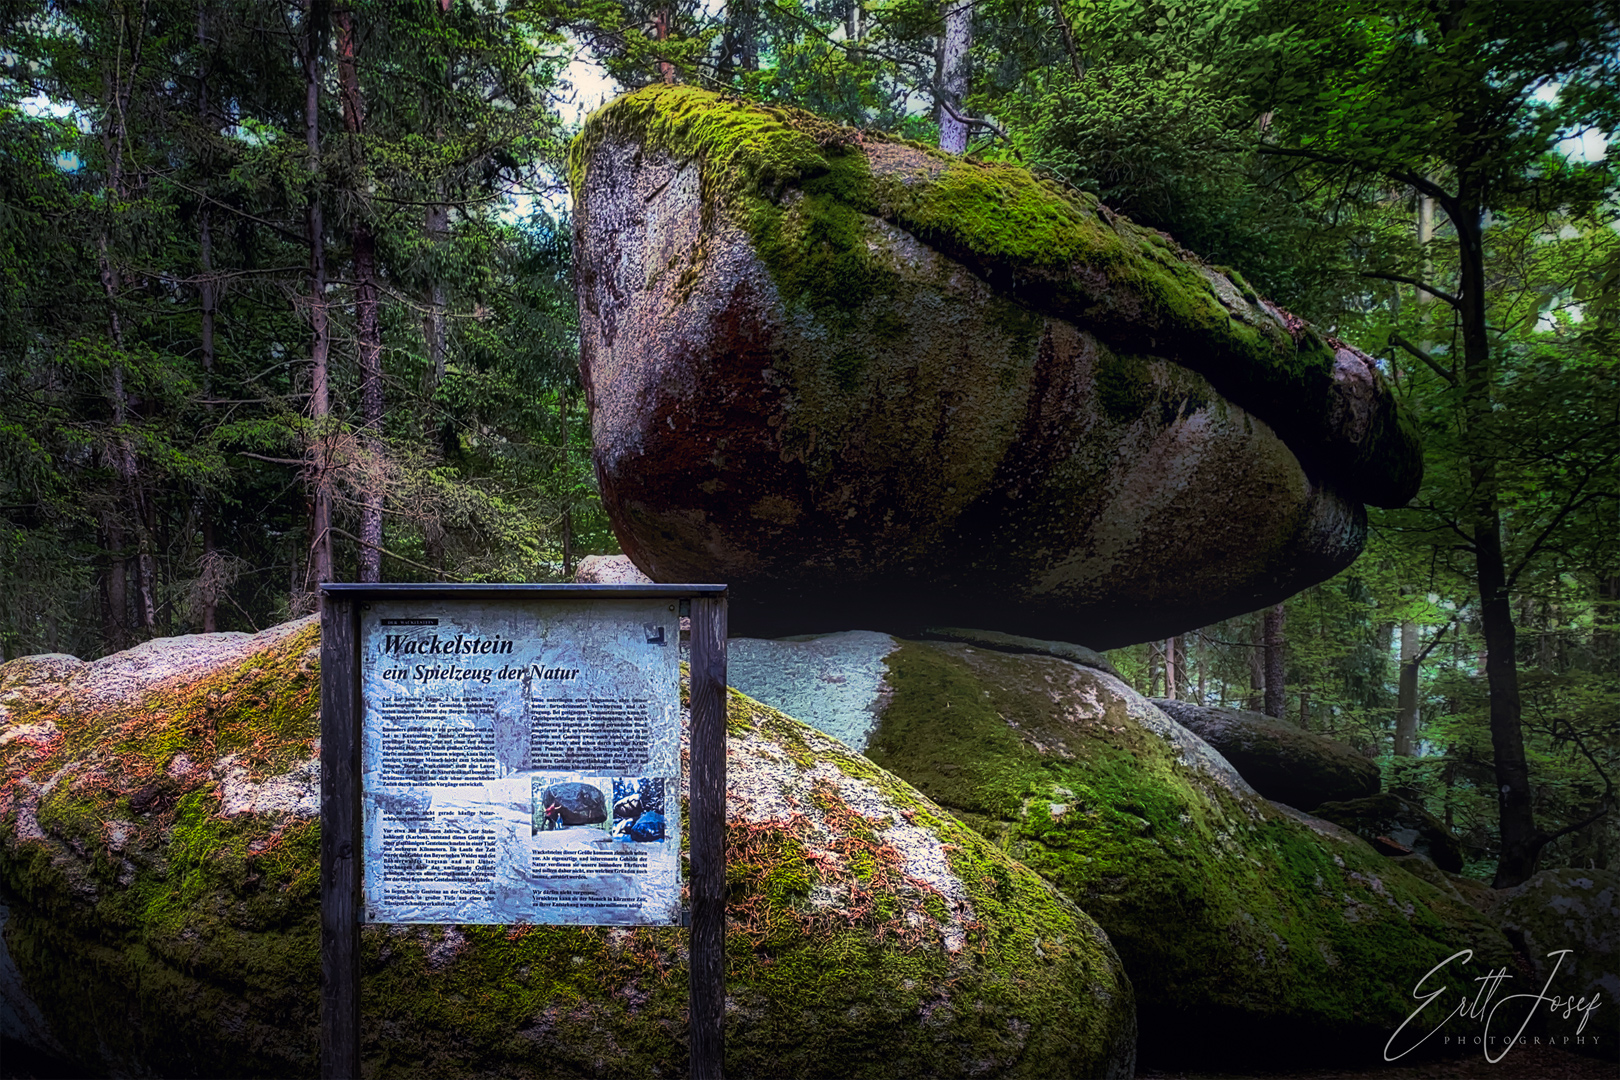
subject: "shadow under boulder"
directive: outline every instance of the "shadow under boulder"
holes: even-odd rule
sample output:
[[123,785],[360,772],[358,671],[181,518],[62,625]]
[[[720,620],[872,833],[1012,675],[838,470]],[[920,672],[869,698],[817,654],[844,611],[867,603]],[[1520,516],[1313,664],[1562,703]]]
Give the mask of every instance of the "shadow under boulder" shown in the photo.
[[1338,742],[1261,713],[1224,707],[1202,706],[1190,702],[1168,699],[1152,699],[1153,704],[1181,725],[1194,732],[1222,754],[1251,786],[1266,798],[1308,811],[1326,802],[1354,799],[1377,794],[1381,783],[1378,766]]

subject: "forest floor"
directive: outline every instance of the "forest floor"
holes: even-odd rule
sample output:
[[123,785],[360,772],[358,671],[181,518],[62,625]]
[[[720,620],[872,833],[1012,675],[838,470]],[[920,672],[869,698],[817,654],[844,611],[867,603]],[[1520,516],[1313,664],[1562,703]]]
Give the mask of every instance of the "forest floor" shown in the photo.
[[1498,1080],[1620,1080],[1620,1062],[1612,1055],[1605,1058],[1579,1054],[1556,1047],[1531,1045],[1512,1049],[1503,1059],[1493,1064],[1478,1052],[1461,1057],[1339,1068],[1314,1068],[1257,1072],[1142,1069],[1137,1074],[1138,1080],[1322,1080]]

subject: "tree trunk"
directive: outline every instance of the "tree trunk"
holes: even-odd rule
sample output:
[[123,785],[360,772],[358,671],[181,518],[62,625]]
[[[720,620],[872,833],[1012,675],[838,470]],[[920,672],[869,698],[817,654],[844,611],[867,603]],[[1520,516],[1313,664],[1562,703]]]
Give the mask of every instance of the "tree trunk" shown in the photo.
[[1595,670],[1601,673],[1610,673],[1620,670],[1620,651],[1616,647],[1616,625],[1620,620],[1620,574],[1611,573],[1599,574],[1597,593],[1598,604],[1595,616],[1596,628],[1593,635],[1593,646],[1595,657]]
[[1197,654],[1197,686],[1198,704],[1201,706],[1209,704],[1206,692],[1206,670],[1208,666],[1208,647],[1201,633],[1195,640],[1194,650]]
[[1178,672],[1176,660],[1175,637],[1165,639],[1164,645],[1165,667],[1165,697],[1173,700],[1177,699]]
[[560,522],[562,547],[563,577],[566,582],[572,580],[573,568],[572,484],[570,479],[571,465],[569,445],[570,436],[568,419],[568,395],[566,385],[559,389],[559,421],[563,468],[565,482],[564,503]]
[[[356,290],[355,305],[361,387],[362,452],[366,460],[362,473],[358,563],[358,581],[380,582],[383,494],[381,478],[383,397],[375,238],[364,218],[363,193],[355,192],[356,222],[351,231]],[[356,64],[356,38],[352,11],[337,13],[339,76],[345,129],[353,143],[352,152],[357,158],[363,153],[364,111]]]
[[[662,42],[668,39],[670,31],[671,13],[670,8],[666,6],[657,10],[654,14],[654,28],[655,40]],[[673,85],[675,81],[675,68],[672,62],[661,58],[658,63],[658,67],[661,79],[667,85]]]
[[[116,57],[103,82],[106,119],[101,133],[108,171],[104,191],[108,204],[105,221],[97,237],[99,275],[106,303],[109,331],[115,355],[110,368],[109,398],[114,430],[111,453],[118,484],[113,515],[122,514],[133,527],[135,535],[135,625],[148,629],[155,627],[155,611],[150,592],[150,561],[153,556],[141,507],[139,465],[129,427],[131,420],[124,368],[125,339],[120,308],[121,276],[113,257],[110,229],[112,216],[128,197],[123,164],[123,153],[127,134],[124,124],[136,74],[140,66],[145,27],[143,19],[128,44],[129,68],[127,78]],[[124,554],[124,530],[121,522],[108,529],[110,543],[115,545],[111,556],[121,582],[118,592],[127,597],[128,561]],[[129,626],[127,605],[112,607],[120,629]],[[120,20],[119,58],[125,53],[124,31],[130,27],[130,19]]]
[[1398,676],[1397,708],[1394,741],[1394,755],[1399,756],[1416,756],[1416,735],[1419,719],[1418,691],[1419,687],[1420,659],[1419,628],[1415,621],[1408,619],[1400,624],[1400,666]]
[[1495,459],[1489,442],[1492,366],[1486,318],[1482,204],[1464,176],[1457,197],[1444,206],[1457,233],[1460,265],[1459,312],[1463,343],[1462,393],[1468,466],[1474,496],[1469,513],[1479,591],[1498,808],[1501,849],[1494,886],[1503,889],[1522,883],[1534,873],[1537,858],[1546,838],[1535,827],[1522,729],[1522,712],[1516,660],[1516,636],[1504,553]]
[[717,65],[717,78],[722,83],[729,83],[737,72],[751,73],[758,71],[759,0],[731,0],[726,7],[726,18],[722,41],[721,53]]
[[[217,304],[217,286],[212,276],[211,208],[205,196],[200,203],[198,219],[199,239],[199,295],[201,311],[200,337],[204,398],[212,399],[212,379],[216,360],[215,327]],[[217,631],[217,597],[214,572],[215,548],[214,524],[206,496],[199,496],[198,507],[203,546],[200,574],[204,580],[201,596],[201,623],[204,634]],[[209,131],[208,58],[208,31],[206,6],[200,6],[198,12],[198,40],[201,57],[198,81],[198,112],[203,128]],[[214,407],[209,405],[204,407],[211,413]]]
[[1285,607],[1281,602],[1265,612],[1263,625],[1265,666],[1264,701],[1264,713],[1275,718],[1283,718],[1285,705],[1285,678],[1286,656],[1284,635]]
[[1251,629],[1251,638],[1253,645],[1248,649],[1249,669],[1249,691],[1244,703],[1244,708],[1253,711],[1259,711],[1263,707],[1266,676],[1266,668],[1263,644],[1264,640],[1264,616],[1257,612],[1253,618],[1254,624]]
[[939,72],[940,76],[940,100],[938,115],[941,149],[951,153],[963,153],[967,149],[969,126],[963,121],[966,115],[964,101],[969,89],[969,54],[972,43],[972,5],[966,0],[944,0],[944,34],[941,45]]
[[312,491],[311,552],[306,585],[314,588],[319,609],[319,583],[334,580],[331,525],[332,472],[330,439],[329,340],[323,219],[320,189],[319,97],[328,5],[321,0],[308,0],[302,48],[305,73],[305,114],[306,164],[310,178],[306,212],[307,239],[310,247],[310,312],[312,333],[310,410],[312,430],[309,470]]

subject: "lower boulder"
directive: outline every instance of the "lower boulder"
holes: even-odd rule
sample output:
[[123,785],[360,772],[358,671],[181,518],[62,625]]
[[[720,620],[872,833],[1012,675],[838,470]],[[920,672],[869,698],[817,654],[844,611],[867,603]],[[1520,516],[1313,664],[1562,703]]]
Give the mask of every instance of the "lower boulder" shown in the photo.
[[1222,754],[1253,788],[1265,797],[1307,811],[1327,801],[1352,799],[1379,793],[1380,775],[1377,765],[1334,740],[1304,730],[1292,724],[1254,711],[1200,705],[1172,699],[1152,699],[1152,703],[1174,720],[1195,733]]
[[1440,820],[1418,804],[1393,793],[1381,793],[1354,799],[1323,803],[1311,811],[1315,816],[1328,820],[1360,836],[1386,855],[1398,856],[1413,852],[1427,856],[1442,870],[1455,874],[1462,870],[1464,863],[1461,845]]
[[[732,643],[731,682],[749,690],[769,683],[754,670],[763,662],[798,671],[789,688],[811,707],[815,684],[845,685],[870,677],[874,654],[882,664],[880,687],[866,704],[874,718],[863,750],[1067,893],[1107,930],[1137,990],[1143,1062],[1164,1065],[1374,1058],[1414,1008],[1413,989],[1429,970],[1462,949],[1473,950],[1471,960],[1428,981],[1465,993],[1486,970],[1512,966],[1511,950],[1499,930],[1453,890],[1440,890],[1379,855],[1352,833],[1261,797],[1212,749],[1104,669],[1051,654],[1040,642],[995,640],[994,647],[844,634],[802,642]],[[1407,1027],[1409,1035],[1445,1020],[1438,1008]],[[856,661],[844,684],[836,658],[842,650]],[[782,659],[798,649],[798,667]]]
[[[300,1076],[318,1072],[318,629],[309,619],[254,636],[226,634],[155,641],[88,665],[18,660],[0,667],[0,903],[5,904],[2,1004],[30,1021],[4,1034],[74,1065],[75,1075]],[[1129,1077],[1137,1035],[1132,988],[1104,932],[1071,902],[913,789],[836,741],[737,693],[728,695],[727,1071],[738,1076],[808,1077],[927,1076]],[[688,933],[678,928],[399,926],[366,926],[362,940],[362,1049],[367,1072],[394,1077],[685,1076]]]
[[1620,874],[1610,870],[1559,868],[1540,871],[1521,885],[1500,891],[1493,913],[1507,937],[1528,960],[1533,973],[1533,988],[1556,1000],[1541,1012],[1538,1034],[1555,1044],[1615,1060],[1620,1041]]

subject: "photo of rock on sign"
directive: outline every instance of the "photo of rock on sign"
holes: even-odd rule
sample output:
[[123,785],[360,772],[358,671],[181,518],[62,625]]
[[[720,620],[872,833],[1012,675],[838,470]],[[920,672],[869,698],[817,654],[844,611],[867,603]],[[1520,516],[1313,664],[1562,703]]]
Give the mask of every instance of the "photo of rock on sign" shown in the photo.
[[602,787],[595,783],[587,781],[558,782],[537,778],[534,783],[533,834],[583,827],[604,830],[608,819],[607,797]]
[[613,838],[642,843],[662,842],[665,838],[664,797],[664,778],[614,779]]

